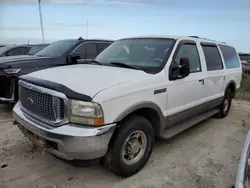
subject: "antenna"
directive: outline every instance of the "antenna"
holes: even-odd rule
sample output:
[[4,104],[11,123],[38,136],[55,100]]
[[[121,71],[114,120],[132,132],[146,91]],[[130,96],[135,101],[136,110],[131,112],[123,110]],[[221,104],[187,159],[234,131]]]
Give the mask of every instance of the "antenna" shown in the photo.
[[86,30],[86,40],[88,37],[88,21],[87,19]]
[[41,4],[41,0],[38,0],[38,6],[39,10],[40,22],[41,28],[42,38],[43,44],[45,40],[44,39],[44,34],[43,21],[42,17]]

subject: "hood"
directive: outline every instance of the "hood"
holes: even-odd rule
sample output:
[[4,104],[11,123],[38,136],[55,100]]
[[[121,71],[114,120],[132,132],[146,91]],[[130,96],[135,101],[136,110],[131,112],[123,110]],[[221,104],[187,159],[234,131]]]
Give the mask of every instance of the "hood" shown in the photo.
[[50,59],[53,59],[49,57],[41,57],[30,55],[20,55],[18,56],[12,56],[4,57],[0,57],[0,68],[7,68],[12,67],[19,68],[26,67],[29,63],[29,68],[31,62],[34,63]]
[[65,66],[47,69],[31,73],[26,76],[26,80],[29,78],[40,79],[45,81],[43,85],[46,85],[46,81],[53,82],[62,85],[71,90],[77,93],[86,95],[92,98],[99,92],[106,89],[116,85],[120,84],[152,75],[139,70],[130,69],[117,67],[104,66],[96,65],[88,65],[77,65]]

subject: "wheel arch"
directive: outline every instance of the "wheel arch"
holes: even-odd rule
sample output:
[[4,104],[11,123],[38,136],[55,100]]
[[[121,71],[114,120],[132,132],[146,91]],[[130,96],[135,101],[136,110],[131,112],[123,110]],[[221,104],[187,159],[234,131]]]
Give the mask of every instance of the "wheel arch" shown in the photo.
[[148,120],[152,125],[156,136],[159,136],[162,129],[164,125],[164,117],[162,112],[159,106],[156,104],[152,102],[141,102],[143,103],[138,103],[128,108],[121,113],[115,120],[115,122],[119,122],[118,123],[129,117],[133,115],[138,115],[142,116]]
[[233,80],[232,80],[228,82],[225,88],[225,92],[224,90],[225,93],[227,89],[228,89],[229,87],[232,92],[232,95],[233,99],[236,93],[236,82]]

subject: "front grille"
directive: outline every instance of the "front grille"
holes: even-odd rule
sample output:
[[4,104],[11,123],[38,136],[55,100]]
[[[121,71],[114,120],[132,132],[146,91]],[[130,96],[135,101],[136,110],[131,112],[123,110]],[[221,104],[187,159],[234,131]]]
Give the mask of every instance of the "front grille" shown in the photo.
[[65,114],[64,113],[65,108],[64,107],[64,100],[60,98],[44,93],[43,93],[29,89],[20,85],[19,88],[19,98],[23,108],[35,116],[52,122],[60,121],[60,120],[64,119]]

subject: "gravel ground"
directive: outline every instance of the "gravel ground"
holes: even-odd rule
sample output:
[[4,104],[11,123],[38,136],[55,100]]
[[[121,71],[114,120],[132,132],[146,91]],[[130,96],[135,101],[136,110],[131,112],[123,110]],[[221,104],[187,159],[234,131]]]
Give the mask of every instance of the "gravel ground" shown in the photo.
[[0,106],[0,188],[65,188],[67,187],[80,188],[100,187],[105,188],[117,187],[122,188],[151,188],[155,187],[170,188],[229,188],[234,184],[237,167],[244,140],[250,127],[250,102],[234,101],[230,115],[224,119],[217,119],[211,118],[165,142],[161,141],[157,141],[152,155],[146,166],[137,174],[125,180],[114,175],[101,166],[96,163],[86,161],[78,162],[78,166],[58,159],[48,154],[43,154],[39,149],[33,148],[31,143],[25,139],[16,126],[12,125],[11,107]]

